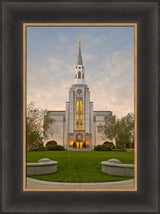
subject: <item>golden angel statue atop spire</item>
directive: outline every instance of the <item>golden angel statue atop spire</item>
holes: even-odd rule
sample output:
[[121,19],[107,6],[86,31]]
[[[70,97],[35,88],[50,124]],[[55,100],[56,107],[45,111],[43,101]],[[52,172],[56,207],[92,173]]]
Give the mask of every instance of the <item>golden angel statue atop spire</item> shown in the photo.
[[78,38],[79,42],[79,48],[81,46],[81,42],[80,38]]

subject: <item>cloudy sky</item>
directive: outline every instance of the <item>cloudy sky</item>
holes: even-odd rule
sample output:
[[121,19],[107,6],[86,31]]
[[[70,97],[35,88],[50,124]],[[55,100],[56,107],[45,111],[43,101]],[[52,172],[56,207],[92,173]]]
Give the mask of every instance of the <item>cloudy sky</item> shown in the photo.
[[111,111],[119,118],[130,112],[134,112],[134,27],[27,27],[27,103],[34,101],[39,108],[51,110],[65,110],[65,102],[69,100],[69,89],[74,81],[74,69],[76,64],[78,52],[78,38],[82,40],[81,47],[83,63],[85,68],[85,79],[91,93],[91,99],[94,103],[94,110],[102,110]]

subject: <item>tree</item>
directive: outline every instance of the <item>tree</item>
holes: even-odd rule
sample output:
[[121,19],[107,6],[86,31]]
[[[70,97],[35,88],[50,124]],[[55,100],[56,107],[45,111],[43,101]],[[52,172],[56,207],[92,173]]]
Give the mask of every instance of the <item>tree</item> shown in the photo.
[[132,146],[134,139],[134,114],[132,113],[128,113],[127,116],[121,118],[116,121],[116,120],[115,116],[111,114],[105,117],[105,123],[104,125],[100,124],[98,127],[98,132],[103,133],[101,134],[110,140],[112,140],[115,136],[116,140],[116,144],[121,146],[124,147],[128,146]]
[[41,143],[42,139],[42,138],[38,130],[33,130],[31,127],[31,125],[28,121],[26,124],[26,138],[27,146],[27,150],[29,150],[35,147],[39,147]]
[[132,113],[128,113],[127,116],[123,117],[120,119],[118,119],[115,127],[116,131],[116,141],[117,145],[119,145],[130,147],[134,139],[134,133],[135,135],[134,126],[134,114]]
[[73,146],[73,148],[76,148],[76,143],[74,141]]
[[86,148],[86,144],[87,143],[83,142],[83,148]]
[[44,120],[43,127],[44,133],[43,131],[44,138],[47,138],[48,135],[52,135],[53,134],[53,130],[49,128],[51,127],[50,126],[54,121],[55,123],[55,119],[54,118],[49,116],[49,113],[46,109],[44,112]]
[[98,132],[103,134],[101,135],[104,136],[110,140],[112,141],[112,140],[116,135],[115,124],[116,126],[116,118],[114,114],[113,116],[111,112],[109,115],[105,116],[104,121],[105,119],[105,123],[104,125],[100,124],[99,124],[97,128],[98,128]]
[[[48,130],[51,123],[53,123],[54,119],[53,118],[49,118],[49,115],[47,114],[47,110],[42,110],[35,107],[35,103],[34,102],[30,102],[27,106],[27,110],[26,125],[26,136],[27,150],[30,150],[31,148],[38,147],[40,146],[43,138],[46,134],[47,130]],[[48,119],[47,119],[44,124],[44,116],[48,117]]]

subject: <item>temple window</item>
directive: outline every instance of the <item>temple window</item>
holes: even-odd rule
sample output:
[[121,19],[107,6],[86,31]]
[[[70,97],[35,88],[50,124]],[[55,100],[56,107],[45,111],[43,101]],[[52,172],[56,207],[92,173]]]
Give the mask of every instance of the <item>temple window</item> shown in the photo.
[[83,103],[82,98],[78,99],[77,98],[76,105],[76,130],[83,130]]
[[85,136],[85,140],[86,146],[90,146],[90,136]]
[[73,146],[74,137],[73,136],[69,136],[69,146]]

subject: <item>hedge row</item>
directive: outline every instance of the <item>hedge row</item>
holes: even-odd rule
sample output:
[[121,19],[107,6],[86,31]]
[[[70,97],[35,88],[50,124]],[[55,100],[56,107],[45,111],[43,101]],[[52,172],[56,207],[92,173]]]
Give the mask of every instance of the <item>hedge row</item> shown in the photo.
[[63,146],[59,145],[49,145],[46,147],[33,148],[29,151],[64,151],[65,149]]
[[121,148],[117,147],[119,148],[115,147],[111,148],[106,146],[107,145],[102,144],[104,145],[98,145],[94,147],[94,151],[127,151],[123,148]]
[[98,145],[94,147],[94,151],[112,151],[112,149],[111,148],[104,145]]
[[65,150],[63,146],[59,145],[48,145],[47,148],[48,150],[55,151],[64,151]]

